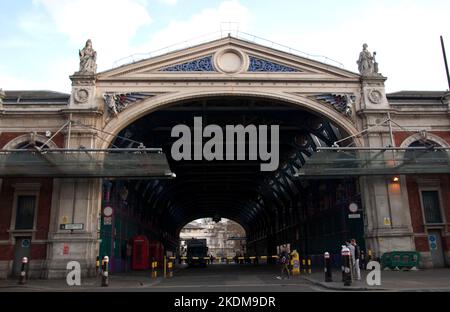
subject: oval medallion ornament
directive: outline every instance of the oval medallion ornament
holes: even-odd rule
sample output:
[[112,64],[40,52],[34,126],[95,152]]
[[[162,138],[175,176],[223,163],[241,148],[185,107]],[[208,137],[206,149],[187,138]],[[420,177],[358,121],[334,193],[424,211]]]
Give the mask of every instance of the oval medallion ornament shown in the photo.
[[230,74],[239,72],[242,70],[244,63],[244,57],[242,53],[234,49],[227,49],[218,53],[215,58],[215,62],[218,69],[223,72]]
[[381,103],[382,99],[382,93],[378,90],[371,90],[368,95],[369,99],[372,103],[377,104]]
[[89,95],[89,94],[88,90],[84,89],[79,89],[74,93],[74,97],[77,103],[83,103],[87,102]]

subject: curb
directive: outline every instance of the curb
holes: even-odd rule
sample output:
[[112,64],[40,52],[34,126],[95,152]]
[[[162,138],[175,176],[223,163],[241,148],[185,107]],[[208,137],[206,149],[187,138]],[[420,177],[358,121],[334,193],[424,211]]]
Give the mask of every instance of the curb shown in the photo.
[[303,276],[302,278],[307,281],[324,288],[333,290],[358,291],[387,291],[390,289],[381,288],[365,287],[345,286],[337,286],[329,285],[328,283],[324,282],[320,282],[310,278],[306,277]]

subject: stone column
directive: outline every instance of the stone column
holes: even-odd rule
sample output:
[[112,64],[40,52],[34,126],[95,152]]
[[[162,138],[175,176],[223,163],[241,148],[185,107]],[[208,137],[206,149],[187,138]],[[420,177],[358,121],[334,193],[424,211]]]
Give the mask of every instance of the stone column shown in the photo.
[[[44,273],[44,278],[66,278],[66,264],[71,261],[77,261],[81,264],[82,277],[95,275],[95,262],[99,247],[99,225],[98,221],[101,205],[102,179],[81,179],[65,178],[63,179],[54,179],[51,219],[49,235],[49,245]],[[88,127],[96,128],[97,121],[100,117],[101,103],[97,103],[95,97],[95,87],[96,75],[92,72],[76,72],[72,77],[72,95],[68,107],[64,112],[73,123],[64,131],[66,139],[66,147],[73,149],[84,148],[95,148],[97,144],[96,130]],[[83,230],[61,230],[60,225],[65,223],[72,223],[83,224]]]

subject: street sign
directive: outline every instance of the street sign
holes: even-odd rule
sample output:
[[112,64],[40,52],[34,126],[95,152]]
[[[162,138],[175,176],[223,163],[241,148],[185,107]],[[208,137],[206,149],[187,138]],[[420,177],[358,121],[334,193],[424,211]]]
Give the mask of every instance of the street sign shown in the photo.
[[350,214],[348,215],[349,219],[357,219],[361,218],[361,215],[359,214]]
[[106,217],[111,217],[113,213],[113,208],[109,206],[108,206],[104,208],[103,211],[103,215]]
[[112,225],[112,217],[104,217],[103,220],[103,224],[106,225]]
[[391,221],[389,217],[385,217],[384,220],[384,225],[388,226],[391,225]]
[[351,203],[349,206],[349,211],[352,213],[356,213],[358,210],[358,205],[355,203]]
[[432,250],[437,250],[437,240],[436,235],[432,234],[427,236],[429,237],[428,238],[431,251]]
[[21,247],[23,248],[27,248],[29,247],[31,243],[30,239],[23,239],[21,242]]
[[84,224],[80,223],[74,223],[70,224],[60,224],[60,229],[63,230],[83,230],[84,228]]

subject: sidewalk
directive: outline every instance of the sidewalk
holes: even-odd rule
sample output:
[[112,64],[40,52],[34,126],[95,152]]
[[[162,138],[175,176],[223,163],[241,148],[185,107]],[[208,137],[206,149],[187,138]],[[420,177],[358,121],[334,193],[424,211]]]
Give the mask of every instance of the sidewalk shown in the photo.
[[332,276],[333,282],[325,282],[324,272],[315,272],[309,275],[305,274],[301,275],[303,279],[328,289],[332,290],[363,291],[450,291],[450,268],[443,269],[422,270],[414,271],[381,271],[381,286],[369,286],[366,282],[368,271],[361,271],[361,281],[352,281],[352,286],[344,286],[342,280],[342,274],[340,270],[333,270]]
[[[101,288],[101,278],[100,276],[96,278],[82,278],[82,286],[68,286],[65,279],[48,280],[40,279],[29,279],[25,285],[18,285],[18,279],[0,280],[0,292],[8,289],[11,290],[47,291],[73,291],[74,289],[79,290],[87,291]],[[139,288],[146,288],[154,286],[158,284],[162,281],[161,277],[154,279],[149,278],[149,276],[142,274],[115,274],[109,276],[109,286],[104,289],[116,289]]]

